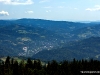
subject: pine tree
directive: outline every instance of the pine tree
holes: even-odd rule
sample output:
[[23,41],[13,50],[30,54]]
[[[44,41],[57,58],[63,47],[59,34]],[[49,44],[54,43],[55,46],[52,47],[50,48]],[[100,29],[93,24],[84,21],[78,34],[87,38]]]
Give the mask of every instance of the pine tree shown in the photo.
[[19,68],[18,63],[16,60],[13,65],[13,75],[18,75],[18,66]]

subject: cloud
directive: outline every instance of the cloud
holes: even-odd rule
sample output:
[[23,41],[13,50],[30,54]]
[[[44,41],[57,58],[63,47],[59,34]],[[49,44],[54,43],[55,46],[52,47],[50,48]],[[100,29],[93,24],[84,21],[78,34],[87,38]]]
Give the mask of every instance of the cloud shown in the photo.
[[58,8],[64,8],[64,6],[58,6]]
[[0,14],[0,16],[9,16],[9,13],[6,11],[1,11]]
[[35,13],[32,11],[26,11],[25,13],[31,14]]
[[42,3],[49,2],[51,0],[42,0],[38,3]]
[[100,11],[100,5],[95,5],[94,8],[88,8],[85,10],[90,11]]
[[78,10],[78,8],[73,8],[76,10]]
[[50,6],[46,6],[48,7],[43,7],[46,8],[53,8]]
[[47,13],[52,11],[50,10],[46,10]]
[[25,0],[27,1],[19,0],[0,0],[0,2],[4,4],[15,5],[29,5],[35,3],[31,0]]

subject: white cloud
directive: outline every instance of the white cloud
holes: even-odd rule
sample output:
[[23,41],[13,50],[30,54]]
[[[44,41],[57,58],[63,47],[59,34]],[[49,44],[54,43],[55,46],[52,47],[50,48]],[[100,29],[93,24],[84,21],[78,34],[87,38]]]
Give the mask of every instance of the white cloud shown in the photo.
[[25,13],[31,14],[35,13],[32,11],[26,11]]
[[42,3],[49,2],[51,0],[42,0],[38,3]]
[[6,11],[1,11],[0,14],[0,16],[9,16],[9,13]]
[[64,8],[64,6],[58,6],[58,8]]
[[31,0],[25,0],[27,1],[21,0],[0,0],[1,3],[13,5],[29,5],[35,3]]
[[99,7],[100,9],[100,5],[97,5],[93,6],[98,8]]
[[76,10],[78,10],[78,8],[73,8]]
[[43,7],[46,8],[53,8],[50,6],[46,6],[48,7]]
[[94,8],[88,8],[85,10],[90,11],[100,11],[100,5],[95,5]]
[[47,13],[52,11],[50,10],[46,10]]

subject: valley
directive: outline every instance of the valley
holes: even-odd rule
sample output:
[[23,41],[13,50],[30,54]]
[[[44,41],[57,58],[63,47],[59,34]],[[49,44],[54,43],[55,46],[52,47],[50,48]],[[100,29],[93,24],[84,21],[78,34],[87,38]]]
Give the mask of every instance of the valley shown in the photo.
[[92,58],[99,59],[99,55],[100,53],[99,49],[100,41],[99,43],[100,31],[100,27],[99,23],[83,23],[77,22],[59,21],[55,21],[39,19],[28,19],[22,18],[24,19],[12,20],[0,20],[0,56],[20,56],[36,58],[38,59],[39,58],[43,60],[54,60],[52,59],[59,60],[72,60],[73,58],[80,59],[84,58],[82,59]]

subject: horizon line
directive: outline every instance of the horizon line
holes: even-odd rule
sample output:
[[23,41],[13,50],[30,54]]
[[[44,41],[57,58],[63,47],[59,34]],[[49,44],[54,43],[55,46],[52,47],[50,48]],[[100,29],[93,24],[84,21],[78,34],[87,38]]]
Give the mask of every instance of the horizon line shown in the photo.
[[48,19],[36,18],[12,18],[10,19],[0,19],[1,20],[14,20],[27,19],[34,19],[43,20],[56,21],[63,21],[74,22],[78,22],[85,23],[96,22],[100,22],[100,20],[75,20],[77,21],[73,20],[58,20]]

